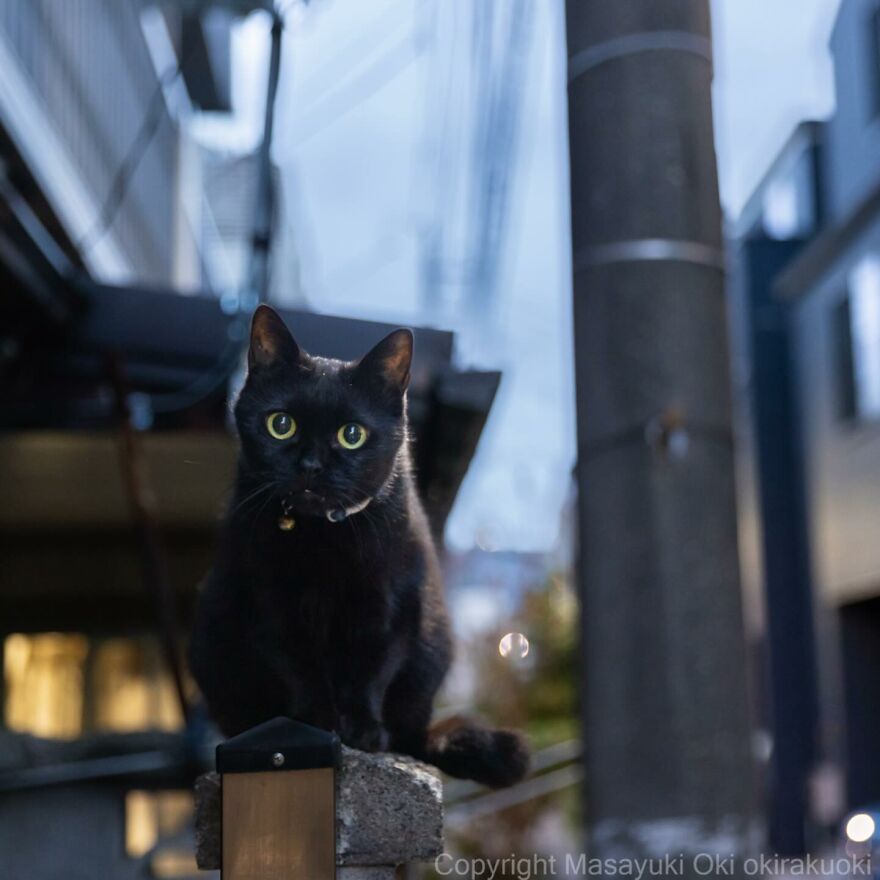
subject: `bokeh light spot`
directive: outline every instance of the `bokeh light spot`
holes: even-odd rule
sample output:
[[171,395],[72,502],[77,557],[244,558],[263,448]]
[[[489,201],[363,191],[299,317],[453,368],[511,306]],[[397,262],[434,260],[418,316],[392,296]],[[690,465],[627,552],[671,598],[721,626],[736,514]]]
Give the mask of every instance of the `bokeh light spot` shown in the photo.
[[858,813],[850,817],[846,825],[846,834],[849,840],[859,843],[868,841],[874,834],[876,825],[874,819],[868,813]]
[[526,636],[521,633],[515,632],[511,632],[503,636],[499,642],[498,649],[501,656],[506,658],[510,657],[514,659],[523,659],[527,657],[530,649],[530,645]]

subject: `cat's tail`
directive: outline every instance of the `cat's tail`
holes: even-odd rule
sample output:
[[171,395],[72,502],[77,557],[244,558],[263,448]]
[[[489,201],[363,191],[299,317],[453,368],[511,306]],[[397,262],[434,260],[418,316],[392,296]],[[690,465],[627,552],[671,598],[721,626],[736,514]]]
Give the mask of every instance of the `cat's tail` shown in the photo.
[[512,785],[522,780],[529,770],[531,754],[526,738],[518,731],[486,728],[467,718],[454,717],[432,725],[428,732],[425,759],[448,775],[459,778],[470,779],[495,789]]

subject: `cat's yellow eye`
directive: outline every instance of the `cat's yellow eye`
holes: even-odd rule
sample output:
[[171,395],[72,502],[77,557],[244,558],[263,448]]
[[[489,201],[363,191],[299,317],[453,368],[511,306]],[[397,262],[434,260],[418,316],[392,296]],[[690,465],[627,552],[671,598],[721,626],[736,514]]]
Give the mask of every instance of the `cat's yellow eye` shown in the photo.
[[266,422],[266,426],[269,433],[273,438],[280,440],[285,440],[289,439],[296,433],[297,427],[295,420],[288,413],[282,412],[274,412],[267,417]]
[[347,423],[341,427],[337,433],[337,439],[342,447],[349,450],[354,450],[360,448],[366,441],[368,434],[368,430],[361,425],[356,423]]

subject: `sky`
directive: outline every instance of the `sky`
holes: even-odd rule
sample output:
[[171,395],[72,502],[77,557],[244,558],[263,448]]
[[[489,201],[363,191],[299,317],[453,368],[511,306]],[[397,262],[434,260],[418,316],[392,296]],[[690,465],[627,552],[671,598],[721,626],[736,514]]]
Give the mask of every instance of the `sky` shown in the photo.
[[[502,369],[503,381],[479,448],[447,526],[447,544],[459,550],[478,544],[508,549],[549,550],[556,544],[570,494],[574,447],[564,30],[560,0],[534,3],[523,60],[525,85],[518,94],[520,121],[512,156],[496,297],[492,307],[479,311],[455,284],[427,302],[423,291],[424,243],[433,230],[442,229],[455,260],[466,259],[469,217],[460,200],[470,183],[460,143],[470,124],[467,27],[472,0],[449,0],[439,18],[437,0],[313,0],[307,7],[291,2],[285,38],[274,157],[284,173],[285,241],[295,242],[305,298],[316,311],[453,329],[457,333],[456,362],[462,368]],[[804,118],[823,118],[833,109],[833,78],[826,46],[838,0],[712,0],[715,59],[714,109],[721,194],[726,213],[733,219],[792,128]],[[233,49],[235,116],[231,119],[201,118],[194,128],[201,139],[236,150],[254,146],[260,130],[268,38],[266,17],[254,15],[237,28]]]
[[804,119],[824,119],[834,110],[834,76],[827,44],[840,0],[712,0],[713,46],[715,59],[714,108],[721,202],[733,220],[794,127]]

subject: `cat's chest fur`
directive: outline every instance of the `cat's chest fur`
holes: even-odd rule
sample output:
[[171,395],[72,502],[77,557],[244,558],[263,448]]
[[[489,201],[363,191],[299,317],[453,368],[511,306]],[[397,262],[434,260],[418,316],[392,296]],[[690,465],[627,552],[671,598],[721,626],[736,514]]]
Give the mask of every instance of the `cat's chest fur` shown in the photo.
[[317,591],[325,592],[358,593],[358,585],[381,589],[393,569],[392,541],[399,546],[400,536],[360,523],[347,522],[336,525],[306,520],[289,532],[270,528],[265,530],[262,541],[252,542],[242,555],[251,575],[282,591],[289,587],[293,592],[302,593]]
[[390,535],[357,533],[351,524],[333,525],[305,523],[292,533],[278,531],[251,545],[244,555],[243,576],[249,586],[255,623],[262,630],[289,644],[293,642],[311,649],[320,648],[332,640],[337,645],[353,644],[388,633],[391,624],[399,575],[389,550]]

